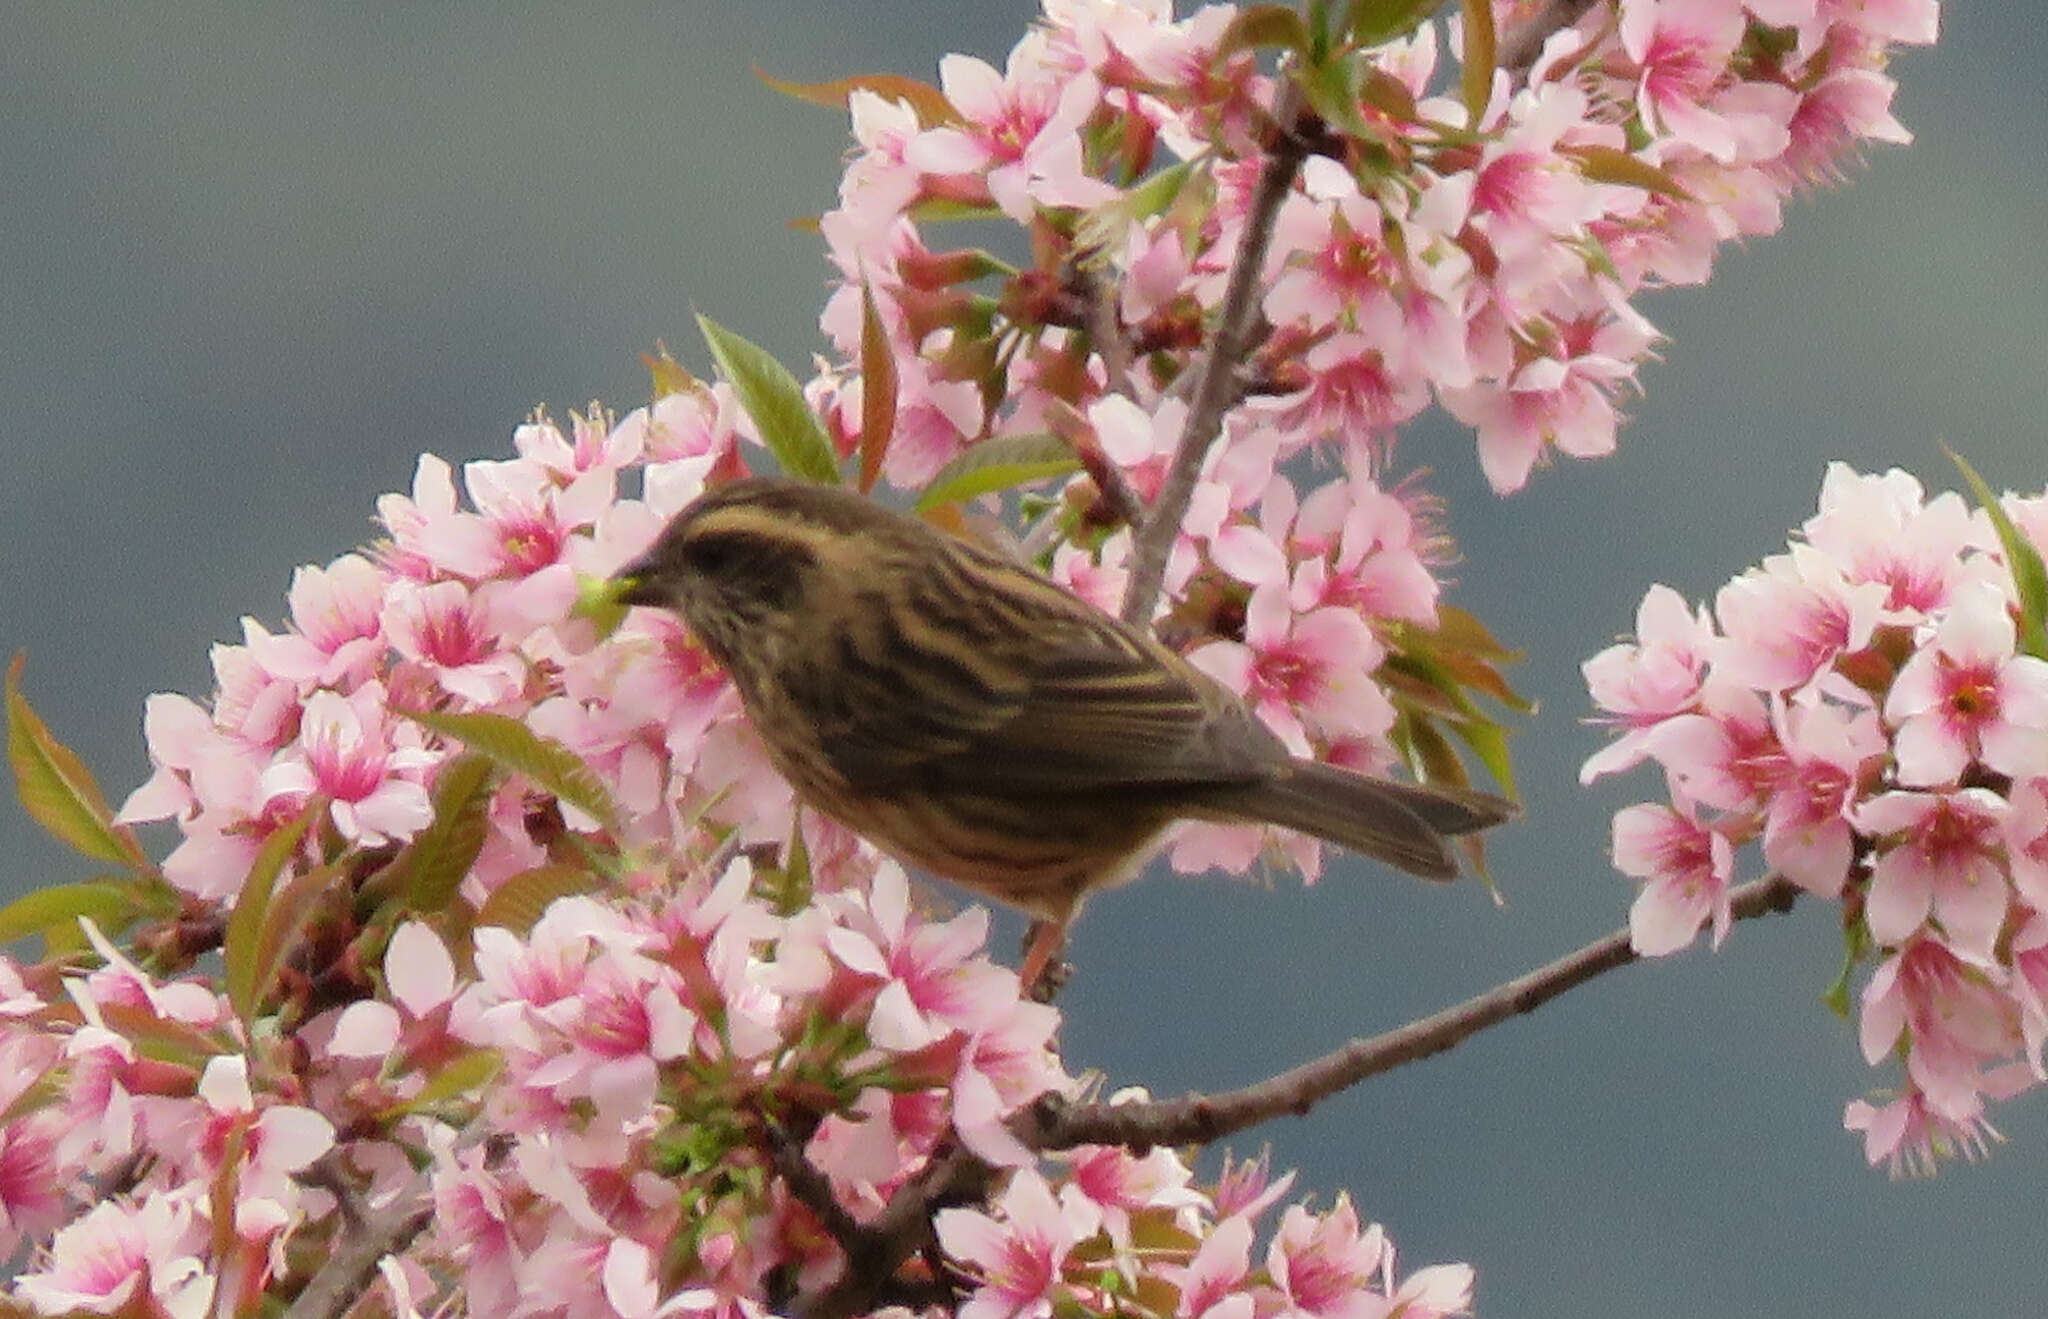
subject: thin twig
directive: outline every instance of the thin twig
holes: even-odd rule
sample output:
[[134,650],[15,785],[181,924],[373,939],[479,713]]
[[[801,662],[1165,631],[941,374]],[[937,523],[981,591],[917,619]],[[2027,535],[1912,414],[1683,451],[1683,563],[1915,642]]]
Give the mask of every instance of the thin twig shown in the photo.
[[1156,604],[1171,548],[1192,498],[1203,461],[1222,428],[1224,416],[1235,401],[1237,373],[1259,317],[1263,269],[1275,219],[1309,150],[1298,87],[1284,70],[1273,110],[1274,130],[1240,237],[1215,332],[1201,367],[1188,419],[1152,512],[1138,533],[1122,614],[1126,621],[1141,624],[1148,621]]
[[[1136,1104],[1036,1105],[1013,1122],[1013,1130],[1025,1144],[1041,1150],[1064,1149],[1083,1144],[1112,1144],[1138,1149],[1161,1145],[1205,1144],[1282,1114],[1304,1115],[1323,1099],[1373,1075],[1444,1052],[1482,1030],[1529,1011],[1600,975],[1640,959],[1630,946],[1629,931],[1624,929],[1443,1011],[1373,1037],[1357,1040],[1323,1057],[1244,1088],[1214,1096],[1191,1095],[1178,1100]],[[1774,875],[1740,887],[1730,895],[1731,914],[1738,920],[1790,909],[1798,890],[1790,881]]]
[[842,1275],[824,1292],[792,1307],[799,1319],[846,1319],[872,1310],[891,1289],[896,1272],[910,1256],[934,1240],[932,1221],[937,1210],[949,1204],[978,1202],[985,1198],[998,1170],[961,1148],[936,1157],[923,1175],[897,1190],[881,1214],[851,1241],[840,1242],[848,1258]]
[[413,1178],[394,1200],[344,1233],[326,1260],[286,1310],[283,1319],[340,1319],[362,1296],[376,1274],[378,1262],[387,1255],[403,1252],[434,1218],[428,1174],[422,1171]]
[[1114,299],[1104,281],[1091,269],[1079,269],[1075,276],[1084,286],[1089,336],[1103,363],[1107,385],[1111,392],[1135,400],[1136,394],[1132,375],[1134,363],[1130,345],[1122,330]]

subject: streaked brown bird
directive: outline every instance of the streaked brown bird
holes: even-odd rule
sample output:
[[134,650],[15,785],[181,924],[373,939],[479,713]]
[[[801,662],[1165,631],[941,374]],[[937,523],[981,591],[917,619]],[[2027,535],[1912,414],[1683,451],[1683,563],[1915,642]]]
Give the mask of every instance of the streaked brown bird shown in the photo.
[[1305,832],[1430,880],[1454,880],[1459,870],[1445,839],[1494,826],[1518,813],[1512,802],[1482,793],[1405,784],[1294,756],[1239,698],[1151,636],[1061,589],[1024,565],[837,487],[752,476],[709,491],[676,515],[650,551],[618,574],[621,601],[672,609],[731,676],[770,757],[803,800],[906,861],[1043,920],[1022,972],[1033,985],[1087,894],[1130,877],[1164,827],[1179,819],[1275,824]]

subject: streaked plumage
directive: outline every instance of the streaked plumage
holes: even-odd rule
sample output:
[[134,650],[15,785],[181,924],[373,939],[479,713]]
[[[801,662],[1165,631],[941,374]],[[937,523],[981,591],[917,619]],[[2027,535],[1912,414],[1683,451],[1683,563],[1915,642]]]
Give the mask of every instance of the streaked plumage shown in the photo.
[[1237,697],[1157,641],[1059,588],[1023,565],[841,489],[754,476],[713,490],[679,513],[649,553],[621,572],[623,601],[671,607],[731,675],[771,757],[804,800],[911,863],[1057,924],[1068,920],[1088,891],[1122,880],[1161,829],[1178,818],[1272,823],[1299,829],[1429,879],[1451,880],[1458,869],[1444,838],[1493,826],[1516,813],[1511,803],[1485,794],[1418,787],[1295,758]]

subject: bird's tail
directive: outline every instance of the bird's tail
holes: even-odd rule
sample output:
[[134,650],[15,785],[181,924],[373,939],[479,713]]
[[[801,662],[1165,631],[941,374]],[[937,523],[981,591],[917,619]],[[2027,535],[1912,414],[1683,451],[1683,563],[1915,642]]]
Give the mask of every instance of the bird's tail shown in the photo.
[[1476,791],[1408,784],[1318,762],[1297,759],[1283,776],[1233,792],[1224,805],[1230,815],[1302,831],[1430,880],[1455,880],[1459,866],[1445,840],[1494,826],[1519,814],[1519,808],[1505,799]]

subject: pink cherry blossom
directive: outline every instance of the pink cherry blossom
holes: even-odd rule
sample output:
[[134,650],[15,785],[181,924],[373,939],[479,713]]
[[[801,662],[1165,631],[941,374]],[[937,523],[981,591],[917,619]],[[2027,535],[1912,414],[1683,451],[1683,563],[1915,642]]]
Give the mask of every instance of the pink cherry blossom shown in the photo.
[[1866,900],[1866,917],[1872,936],[1882,945],[1899,946],[1933,919],[1938,922],[1949,946],[1972,960],[1988,966],[2007,912],[2009,892],[1998,863],[2003,837],[2004,799],[1984,789],[1973,788],[1941,793],[1889,792],[1861,804],[1853,817],[1859,829],[1882,840]]
[[104,1199],[55,1234],[46,1256],[14,1279],[14,1296],[41,1313],[59,1315],[80,1311],[111,1315],[123,1313],[145,1296],[144,1306],[171,1319],[201,1319],[211,1306],[215,1280],[202,1258],[206,1241],[206,1223],[194,1208],[194,1202],[204,1203],[205,1188],[190,1188],[182,1196],[153,1195],[136,1203]]
[[1987,583],[1959,592],[1930,639],[1899,672],[1885,704],[1885,718],[1895,725],[1899,780],[1914,787],[1953,783],[1973,759],[2000,773],[2020,774],[2048,764],[2048,661],[2015,653],[2015,628],[2003,595]]
[[418,774],[443,758],[421,744],[417,727],[389,712],[383,685],[373,680],[346,696],[322,689],[306,699],[297,746],[263,772],[260,787],[266,803],[285,798],[300,800],[317,793],[330,799],[332,818],[345,837],[369,843],[409,837],[431,820],[431,807]]
[[1630,911],[1631,948],[1642,956],[1661,956],[1689,944],[1702,925],[1712,922],[1715,947],[1724,939],[1732,923],[1727,891],[1732,879],[1733,853],[1726,836],[1703,826],[1690,811],[1645,803],[1618,812],[1613,821],[1613,851],[1616,868],[1644,883]]
[[959,1312],[963,1319],[1047,1319],[1067,1291],[1062,1275],[1070,1250],[1096,1230],[1093,1210],[1073,1188],[1059,1196],[1037,1172],[1026,1169],[1015,1172],[991,1214],[965,1208],[941,1210],[933,1223],[942,1248],[977,1279],[976,1290]]
[[1284,586],[1277,584],[1255,589],[1247,608],[1244,642],[1216,641],[1191,653],[1190,660],[1246,699],[1296,754],[1310,754],[1309,733],[1361,737],[1381,736],[1393,722],[1392,706],[1371,676],[1384,656],[1384,648],[1358,614],[1331,606],[1296,615],[1289,607]]

